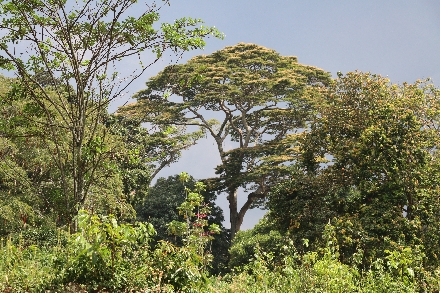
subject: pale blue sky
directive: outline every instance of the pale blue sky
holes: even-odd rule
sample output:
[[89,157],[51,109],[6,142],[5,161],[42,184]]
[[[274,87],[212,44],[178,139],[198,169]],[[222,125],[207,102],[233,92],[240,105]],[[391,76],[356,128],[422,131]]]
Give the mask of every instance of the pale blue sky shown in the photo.
[[[431,76],[435,84],[440,85],[440,0],[339,0],[305,0],[301,1],[275,0],[270,1],[256,0],[224,0],[220,1],[200,0],[171,0],[171,6],[161,10],[162,20],[168,22],[180,17],[187,16],[203,19],[207,25],[216,27],[227,35],[224,40],[208,39],[205,51],[191,52],[184,55],[183,62],[196,54],[208,54],[238,42],[255,43],[275,50],[284,55],[296,55],[300,63],[316,66],[332,73],[358,70],[387,76],[395,83],[410,82]],[[211,140],[205,140],[185,153],[180,161],[160,173],[159,176],[166,176],[185,171],[197,178],[201,178],[214,175],[213,169],[220,161]],[[265,212],[253,211],[245,217],[243,228],[251,228]],[[154,75],[170,62],[166,59],[152,67],[149,74]],[[133,85],[132,91],[135,92],[143,88],[148,75]],[[225,218],[229,219],[226,199],[220,197],[218,202],[224,210]]]
[[[162,10],[163,21],[171,21],[181,16],[201,17],[208,25],[214,25],[227,36],[224,41],[209,39],[204,53],[208,54],[225,46],[241,42],[254,43],[274,49],[284,55],[298,55],[299,62],[316,66],[333,73],[339,71],[344,72],[356,70],[369,71],[389,76],[394,81],[406,81],[411,82],[417,79],[430,76],[440,83],[440,1],[412,0],[344,0],[319,0],[288,1],[276,0],[269,1],[257,0],[224,0],[220,1],[199,0],[171,1],[171,6]],[[184,55],[188,58],[195,53]]]

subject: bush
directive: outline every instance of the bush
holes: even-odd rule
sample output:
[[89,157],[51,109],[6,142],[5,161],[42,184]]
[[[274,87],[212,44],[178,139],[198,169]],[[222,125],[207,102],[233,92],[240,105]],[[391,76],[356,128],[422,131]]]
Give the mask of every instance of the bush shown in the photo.
[[[206,289],[208,270],[212,257],[205,249],[212,239],[213,235],[220,232],[220,226],[212,224],[208,227],[207,217],[210,211],[210,207],[202,203],[200,192],[205,186],[197,182],[194,192],[189,190],[186,199],[179,208],[179,212],[186,218],[184,222],[175,221],[169,224],[169,229],[182,239],[183,246],[178,246],[162,240],[154,248],[149,244],[156,232],[151,224],[139,223],[133,225],[127,224],[118,224],[114,216],[103,216],[91,215],[82,210],[77,216],[78,232],[71,235],[58,229],[58,231],[33,229],[17,235],[1,241],[0,252],[0,292],[163,292],[200,292]],[[185,173],[181,176],[185,180]]]
[[0,292],[41,292],[47,289],[56,282],[57,271],[55,268],[56,256],[59,251],[55,247],[51,249],[42,249],[34,245],[24,248],[13,244],[10,238],[6,240],[2,239],[0,245]]
[[265,253],[271,253],[276,256],[273,263],[280,263],[285,253],[285,247],[289,242],[287,238],[279,232],[272,229],[272,226],[265,216],[253,229],[238,232],[234,238],[230,249],[229,250],[230,255],[229,268],[232,269],[242,267],[250,263],[254,259],[255,247],[258,246],[258,250]]
[[[281,293],[286,292],[324,292],[328,293],[353,292],[365,293],[390,292],[437,292],[440,288],[440,269],[431,272],[425,271],[421,261],[424,257],[420,246],[412,248],[403,246],[398,250],[384,252],[387,256],[382,259],[376,259],[368,270],[361,270],[357,266],[344,264],[339,259],[339,247],[333,225],[326,225],[323,238],[326,247],[300,255],[293,246],[284,248],[289,252],[284,256],[282,264],[275,262],[274,254],[262,251],[258,246],[254,249],[254,258],[239,270],[222,278],[212,278],[209,288],[211,292],[221,293],[225,292]],[[362,254],[357,257],[362,258]]]

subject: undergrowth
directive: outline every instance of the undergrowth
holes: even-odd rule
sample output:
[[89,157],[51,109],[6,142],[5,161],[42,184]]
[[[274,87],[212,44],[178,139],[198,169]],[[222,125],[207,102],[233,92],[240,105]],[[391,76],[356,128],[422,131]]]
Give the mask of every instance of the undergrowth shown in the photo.
[[[356,266],[342,263],[339,259],[339,248],[333,226],[327,225],[324,232],[325,248],[303,254],[298,253],[292,243],[286,243],[282,248],[282,255],[264,251],[256,244],[252,260],[247,264],[233,268],[231,272],[222,276],[209,276],[208,269],[212,257],[205,249],[218,227],[214,226],[208,227],[205,215],[210,212],[198,194],[203,185],[197,185],[198,190],[188,192],[187,200],[179,209],[185,216],[186,222],[173,222],[169,228],[182,237],[183,246],[179,246],[163,241],[153,247],[150,241],[155,232],[151,225],[143,223],[133,225],[119,224],[113,216],[101,217],[81,211],[78,216],[79,233],[71,234],[61,230],[51,231],[29,231],[0,240],[0,292],[8,293],[17,292],[214,292],[218,293],[235,292],[265,293],[300,292],[406,292],[438,292],[440,288],[440,268],[428,270],[423,267],[425,257],[421,246],[413,247],[402,245],[396,250],[386,252],[386,257],[375,260],[369,269],[361,269]],[[33,235],[35,241],[23,240],[26,235]],[[358,256],[362,258],[362,251],[358,251]]]

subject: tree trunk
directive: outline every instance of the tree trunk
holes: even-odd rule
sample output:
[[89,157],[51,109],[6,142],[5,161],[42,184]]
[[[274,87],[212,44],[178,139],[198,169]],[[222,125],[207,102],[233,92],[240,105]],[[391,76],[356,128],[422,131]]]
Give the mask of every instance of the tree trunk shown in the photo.
[[232,240],[235,236],[235,235],[240,229],[241,224],[238,218],[238,214],[237,193],[237,188],[235,188],[231,190],[230,189],[228,197],[230,214],[231,234],[231,238]]

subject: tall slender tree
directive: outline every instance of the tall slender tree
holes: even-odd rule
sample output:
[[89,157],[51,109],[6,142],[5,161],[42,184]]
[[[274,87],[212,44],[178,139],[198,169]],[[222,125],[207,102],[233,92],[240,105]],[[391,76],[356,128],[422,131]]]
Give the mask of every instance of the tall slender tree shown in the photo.
[[[112,155],[106,129],[102,124],[105,119],[109,102],[125,93],[131,82],[140,76],[168,50],[178,55],[187,50],[204,47],[204,37],[209,35],[222,36],[216,29],[202,26],[200,20],[185,18],[179,19],[172,23],[164,23],[158,26],[160,8],[169,5],[169,1],[141,3],[131,0],[88,0],[84,1],[62,0],[44,0],[34,1],[6,0],[0,2],[0,11],[2,18],[0,25],[0,67],[13,71],[18,78],[15,88],[15,94],[24,96],[35,103],[44,118],[34,121],[44,132],[44,140],[61,175],[61,181],[68,218],[72,218],[79,206],[83,204],[89,194],[91,185],[96,179],[98,169],[105,167],[102,163]],[[121,62],[133,62],[133,71],[125,76],[118,71],[118,67]]]

